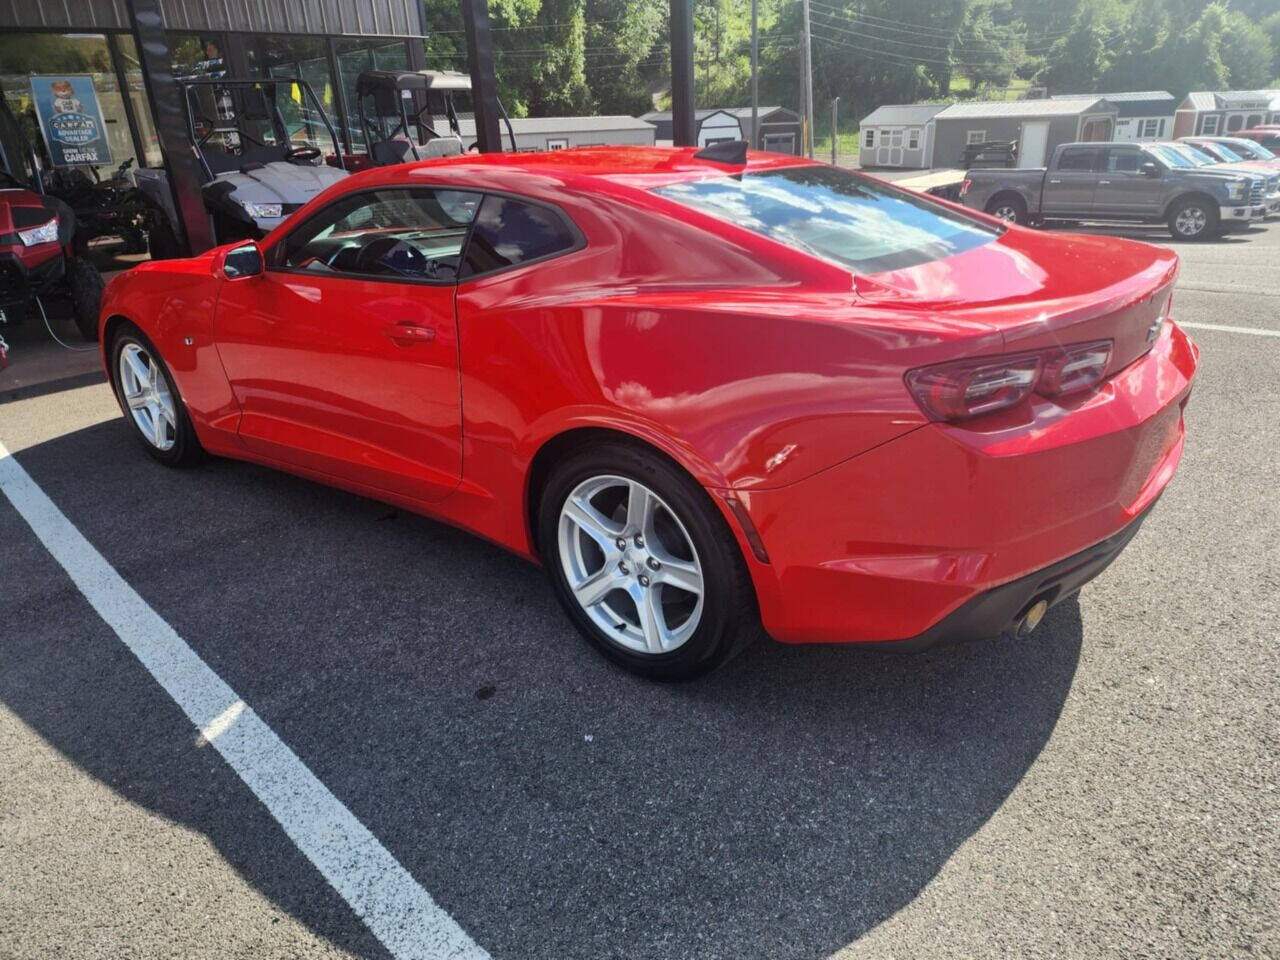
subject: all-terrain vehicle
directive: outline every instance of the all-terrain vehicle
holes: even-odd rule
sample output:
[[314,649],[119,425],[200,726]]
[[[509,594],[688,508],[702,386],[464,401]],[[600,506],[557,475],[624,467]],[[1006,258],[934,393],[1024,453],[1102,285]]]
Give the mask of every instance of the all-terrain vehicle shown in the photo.
[[[476,142],[465,147],[456,97],[470,98],[471,80],[468,74],[452,71],[409,71],[371,70],[359,74],[356,89],[359,126],[368,147],[368,154],[347,158],[348,167],[381,166],[461,153],[476,148]],[[497,107],[506,127],[512,152],[517,150],[512,124],[500,102]]]
[[[317,194],[347,174],[333,125],[307,81],[292,76],[257,80],[203,79],[181,81],[189,136],[205,177],[202,194],[217,243],[260,238]],[[177,214],[164,170],[137,170],[134,181],[164,214],[152,232],[149,245],[153,259],[177,256]],[[325,164],[326,151],[336,164]]]
[[[47,195],[35,153],[0,92],[0,336],[4,325],[23,322],[36,298],[48,295],[67,295],[71,301],[76,326],[86,340],[96,340],[99,304],[104,284],[96,267],[85,257],[77,255],[75,245],[76,220],[71,208],[65,202]],[[7,349],[0,338],[0,367],[7,361]]]

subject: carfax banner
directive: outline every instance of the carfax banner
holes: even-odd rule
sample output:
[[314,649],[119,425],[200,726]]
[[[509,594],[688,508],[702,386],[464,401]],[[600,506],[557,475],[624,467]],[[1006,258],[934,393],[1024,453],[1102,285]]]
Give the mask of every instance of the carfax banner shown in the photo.
[[31,76],[32,94],[42,135],[54,166],[87,165],[111,164],[111,154],[99,103],[92,77],[86,75],[72,76]]

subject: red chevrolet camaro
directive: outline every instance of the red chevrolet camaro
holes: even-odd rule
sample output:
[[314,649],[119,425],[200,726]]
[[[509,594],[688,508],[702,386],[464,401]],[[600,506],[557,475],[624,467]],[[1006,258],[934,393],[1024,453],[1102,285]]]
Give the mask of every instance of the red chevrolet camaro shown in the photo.
[[123,411],[150,453],[164,464],[188,463],[203,451],[267,464],[454,523],[544,565],[570,618],[595,646],[622,665],[655,678],[691,677],[728,659],[761,628],[781,642],[880,642],[903,647],[1031,629],[1050,605],[1072,595],[1120,552],[1177,468],[1198,350],[1168,316],[1178,257],[1164,248],[1116,239],[1032,232],[843,170],[789,156],[648,148],[593,148],[541,154],[475,155],[383,168],[351,176],[316,198],[261,242],[223,247],[190,259],[147,263],[111,281],[100,311],[104,362]]

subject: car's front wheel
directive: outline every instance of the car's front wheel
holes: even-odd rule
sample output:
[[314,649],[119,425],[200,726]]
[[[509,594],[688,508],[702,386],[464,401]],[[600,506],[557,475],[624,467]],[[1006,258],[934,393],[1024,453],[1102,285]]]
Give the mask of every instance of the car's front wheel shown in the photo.
[[135,327],[128,325],[116,332],[110,351],[112,383],[122,410],[149,454],[164,464],[174,466],[185,465],[199,460],[203,453],[184,405],[165,364],[159,353],[145,336]]
[[1170,212],[1168,218],[1168,226],[1172,235],[1178,239],[1196,241],[1210,239],[1219,234],[1219,212],[1216,206],[1198,198],[1192,197],[1178,203]]
[[611,660],[639,674],[658,680],[689,679],[722,665],[761,632],[753,589],[738,544],[706,492],[673,463],[640,448],[620,443],[593,447],[564,460],[551,474],[539,507],[539,544],[557,595],[578,629]]

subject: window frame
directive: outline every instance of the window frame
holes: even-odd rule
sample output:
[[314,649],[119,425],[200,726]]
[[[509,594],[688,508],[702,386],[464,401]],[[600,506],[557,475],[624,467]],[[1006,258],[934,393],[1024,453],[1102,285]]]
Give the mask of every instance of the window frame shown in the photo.
[[[581,251],[588,246],[586,237],[573,219],[558,205],[509,191],[475,188],[449,183],[393,183],[367,187],[343,193],[293,226],[264,250],[264,272],[282,273],[313,278],[344,279],[357,281],[423,285],[435,287],[454,287]],[[361,274],[338,273],[324,274],[279,264],[289,239],[338,204],[361,194],[400,189],[411,190],[447,191],[476,194],[480,197],[475,216],[468,226],[459,251],[459,271],[465,260],[480,209],[487,197],[496,196],[547,209],[560,218],[575,239],[572,246],[535,258],[450,280],[433,280],[426,278],[369,276]]]
[[468,230],[460,256],[459,270],[465,262],[475,225],[484,202],[489,196],[499,197],[546,209],[559,218],[575,239],[571,246],[535,258],[493,268],[483,272],[458,277],[455,283],[459,285],[513,271],[579,252],[588,246],[586,237],[573,219],[559,205],[509,191],[484,189],[480,207]]
[[987,142],[987,131],[984,129],[979,130],[975,129],[970,129],[966,131],[966,146],[978,145]]
[[[1095,145],[1089,144],[1082,144],[1065,147],[1058,159],[1058,164],[1054,172],[1067,173],[1098,173],[1104,161],[1104,156],[1108,151]],[[1063,167],[1062,162],[1070,156],[1080,155],[1081,154],[1092,154],[1092,163],[1087,167]]]
[[864,131],[864,136],[863,149],[874,149],[876,144],[876,128],[870,127]]
[[[1220,135],[1220,123],[1221,117],[1216,113],[1208,113],[1202,117],[1200,134],[1204,136],[1215,136]],[[1212,129],[1209,128],[1212,121]]]
[[922,136],[921,128],[917,127],[912,127],[907,130],[906,144],[905,149],[912,150],[919,150],[921,146]]
[[1163,135],[1163,118],[1142,118],[1139,122],[1138,137],[1143,139],[1147,138],[1158,139]]
[[[1106,147],[1099,151],[1100,155],[1097,172],[1105,175],[1130,176],[1142,176],[1142,165],[1149,155],[1137,145],[1119,145]],[[1138,158],[1137,168],[1133,170],[1117,170],[1109,169],[1112,156],[1132,155]]]

